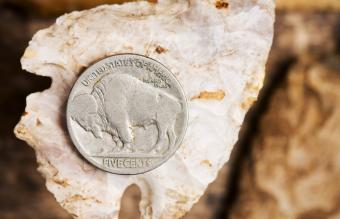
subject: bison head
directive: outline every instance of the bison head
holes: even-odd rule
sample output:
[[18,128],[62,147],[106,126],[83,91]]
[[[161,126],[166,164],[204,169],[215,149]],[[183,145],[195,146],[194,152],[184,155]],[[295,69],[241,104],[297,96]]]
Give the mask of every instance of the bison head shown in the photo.
[[97,111],[98,107],[95,99],[92,95],[88,94],[81,94],[79,95],[74,97],[69,108],[69,111],[71,118],[87,131],[91,131],[96,138],[103,138],[102,131],[104,128],[102,122],[102,121]]

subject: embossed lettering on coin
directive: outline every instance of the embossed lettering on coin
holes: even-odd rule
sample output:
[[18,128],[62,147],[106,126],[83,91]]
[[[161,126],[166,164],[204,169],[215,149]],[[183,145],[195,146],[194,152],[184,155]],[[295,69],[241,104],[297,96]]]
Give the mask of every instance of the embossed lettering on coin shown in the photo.
[[124,54],[109,57],[98,62],[90,67],[79,77],[70,94],[67,107],[67,123],[72,140],[82,155],[94,165],[109,172],[121,174],[134,174],[146,172],[162,164],[176,151],[184,136],[187,124],[187,109],[186,100],[182,88],[173,74],[159,62],[143,56],[131,54]]

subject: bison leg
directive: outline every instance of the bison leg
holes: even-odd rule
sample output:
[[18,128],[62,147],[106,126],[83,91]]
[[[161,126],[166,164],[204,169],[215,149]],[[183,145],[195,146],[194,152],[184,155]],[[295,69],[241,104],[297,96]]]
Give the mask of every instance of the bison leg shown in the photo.
[[121,151],[123,148],[123,144],[119,137],[115,136],[113,136],[113,139],[115,143],[118,150],[119,151]]
[[158,137],[157,142],[155,146],[155,150],[157,153],[161,153],[165,152],[168,148],[167,138],[165,137],[167,137],[166,132],[167,134],[167,127],[159,122],[157,120],[158,133]]
[[128,122],[127,121],[125,125],[118,128],[118,133],[124,145],[124,149],[125,148],[130,152],[134,151],[133,150],[132,146],[133,138],[132,132],[129,125],[128,126]]
[[114,127],[117,131],[119,137],[121,141],[122,143],[123,141],[123,148],[125,148],[129,151],[133,150],[131,145],[133,141],[133,137],[129,120],[127,113],[124,111],[119,112],[115,111],[114,112],[110,111],[108,114],[108,116],[110,123],[111,127]]
[[125,143],[123,144],[128,143],[132,143],[133,139],[132,133],[130,128],[128,126],[126,127],[120,127],[118,130],[119,135],[122,140]]

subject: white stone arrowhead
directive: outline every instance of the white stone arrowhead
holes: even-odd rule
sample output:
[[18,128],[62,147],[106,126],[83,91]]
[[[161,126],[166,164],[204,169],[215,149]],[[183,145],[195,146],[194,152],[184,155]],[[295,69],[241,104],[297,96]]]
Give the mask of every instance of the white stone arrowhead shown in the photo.
[[[230,0],[227,5],[226,1],[204,0],[158,0],[158,3],[142,2],[127,3],[120,5],[105,5],[89,10],[67,14],[57,19],[56,24],[35,34],[21,60],[23,69],[35,74],[51,77],[53,79],[51,88],[42,92],[31,94],[27,99],[26,112],[15,129],[17,137],[24,140],[35,149],[40,171],[46,179],[47,189],[53,193],[60,204],[75,217],[84,218],[118,218],[121,197],[126,187],[136,183],[141,189],[142,197],[140,208],[142,218],[179,218],[185,214],[200,197],[209,184],[215,179],[220,168],[227,162],[247,110],[256,99],[263,82],[266,60],[273,38],[274,4],[272,0]],[[117,175],[104,172],[85,162],[71,142],[65,124],[65,106],[70,89],[83,69],[102,58],[119,53],[135,53],[145,55],[155,59],[166,65],[182,84],[188,100],[189,114],[188,129],[182,145],[173,157],[160,167],[141,175]]]

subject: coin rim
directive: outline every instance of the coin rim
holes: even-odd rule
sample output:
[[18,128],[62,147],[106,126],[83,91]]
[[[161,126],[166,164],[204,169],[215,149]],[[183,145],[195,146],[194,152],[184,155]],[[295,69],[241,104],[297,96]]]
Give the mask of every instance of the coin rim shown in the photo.
[[[133,53],[120,53],[109,56],[105,57],[91,64],[80,74],[78,76],[69,92],[68,97],[66,109],[66,118],[67,128],[73,144],[77,149],[78,152],[84,157],[86,161],[90,163],[99,169],[110,173],[122,175],[136,175],[145,173],[153,170],[159,167],[169,160],[170,158],[174,156],[182,142],[186,134],[188,126],[189,111],[188,110],[188,102],[183,87],[177,78],[176,75],[171,72],[169,68],[168,68],[163,64],[156,60],[147,56]],[[137,169],[137,168],[130,169],[124,168],[123,171],[119,171],[117,168],[113,170],[114,169],[106,168],[105,166],[101,166],[94,161],[90,158],[88,158],[88,154],[83,150],[81,145],[77,140],[71,124],[71,118],[69,115],[69,108],[71,96],[75,90],[75,86],[79,80],[82,75],[86,73],[87,70],[97,64],[113,57],[120,56],[122,55],[129,55],[141,57],[148,59],[150,59],[164,67],[168,72],[174,79],[174,80],[178,85],[180,92],[184,99],[185,112],[184,119],[185,120],[183,124],[185,126],[181,135],[181,138],[177,140],[177,142],[174,147],[173,151],[164,157],[160,158],[160,162],[150,168]],[[127,174],[124,170],[130,170]]]

